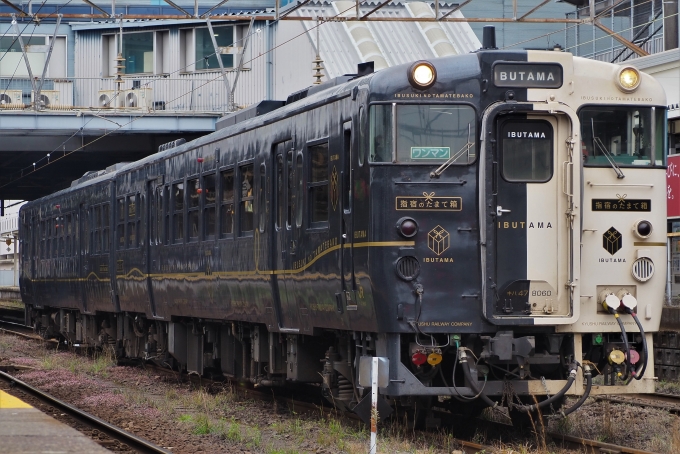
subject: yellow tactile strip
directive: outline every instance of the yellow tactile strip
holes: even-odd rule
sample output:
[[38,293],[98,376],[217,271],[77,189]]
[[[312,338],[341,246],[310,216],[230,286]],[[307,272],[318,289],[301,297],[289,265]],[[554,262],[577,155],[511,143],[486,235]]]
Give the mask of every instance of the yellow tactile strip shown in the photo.
[[28,408],[32,408],[32,406],[9,394],[1,390],[0,391],[0,409],[9,409]]

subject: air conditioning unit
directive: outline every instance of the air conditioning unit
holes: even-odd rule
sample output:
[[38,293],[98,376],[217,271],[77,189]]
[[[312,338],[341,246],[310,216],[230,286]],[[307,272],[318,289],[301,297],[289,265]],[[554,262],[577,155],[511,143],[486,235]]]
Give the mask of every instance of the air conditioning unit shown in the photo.
[[115,90],[98,90],[98,97],[97,106],[100,108],[119,108],[124,106],[124,99],[126,91],[122,90],[119,92]]
[[[61,93],[57,90],[40,90],[40,101],[42,106],[46,108],[53,108],[59,106],[70,105],[70,103],[63,102],[60,98]],[[35,96],[35,92],[32,92],[31,97],[32,104],[36,102]]]
[[23,105],[23,101],[22,97],[23,95],[22,90],[5,90],[0,92],[0,109],[4,106],[10,107],[11,106]]
[[125,108],[138,108],[144,110],[149,110],[153,108],[152,89],[150,88],[137,88],[137,89],[126,90],[124,101]]

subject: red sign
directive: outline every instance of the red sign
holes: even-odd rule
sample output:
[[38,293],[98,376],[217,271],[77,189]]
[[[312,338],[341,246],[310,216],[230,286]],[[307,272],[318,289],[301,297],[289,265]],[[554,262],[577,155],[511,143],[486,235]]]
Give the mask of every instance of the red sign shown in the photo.
[[667,215],[669,218],[674,217],[680,217],[680,155],[668,156],[667,179]]

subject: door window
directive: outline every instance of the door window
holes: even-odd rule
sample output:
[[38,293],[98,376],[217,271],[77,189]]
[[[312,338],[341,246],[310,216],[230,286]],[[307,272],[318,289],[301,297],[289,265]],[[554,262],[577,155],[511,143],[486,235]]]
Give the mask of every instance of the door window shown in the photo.
[[553,133],[552,126],[546,121],[514,120],[507,121],[501,125],[500,140],[501,147],[502,175],[505,180],[511,182],[528,182],[537,183],[546,182],[551,179],[553,171],[553,149],[552,145]]

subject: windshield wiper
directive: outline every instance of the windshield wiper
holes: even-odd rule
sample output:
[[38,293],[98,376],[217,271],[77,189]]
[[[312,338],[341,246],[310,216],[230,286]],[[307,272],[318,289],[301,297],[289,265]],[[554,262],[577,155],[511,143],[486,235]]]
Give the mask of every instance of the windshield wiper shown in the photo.
[[611,153],[602,142],[600,138],[595,135],[594,122],[591,117],[591,126],[593,137],[593,142],[595,146],[599,149],[609,162],[611,166],[614,170],[617,175],[617,179],[622,179],[626,177],[625,176],[620,167],[616,163],[612,154]]
[[[469,153],[470,149],[474,146],[474,143],[470,142],[471,128],[471,122],[468,125],[468,132],[467,143],[457,152],[446,161],[438,168],[430,173],[430,178],[437,178],[455,161],[466,152]],[[469,163],[469,157],[468,160]]]

